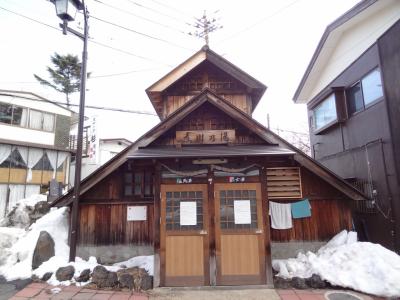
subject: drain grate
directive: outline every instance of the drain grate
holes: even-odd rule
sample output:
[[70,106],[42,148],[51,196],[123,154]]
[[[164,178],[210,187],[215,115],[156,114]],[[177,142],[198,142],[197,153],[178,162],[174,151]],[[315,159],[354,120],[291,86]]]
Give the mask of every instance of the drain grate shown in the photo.
[[362,298],[352,293],[339,291],[333,291],[325,293],[325,298],[328,300],[363,300]]

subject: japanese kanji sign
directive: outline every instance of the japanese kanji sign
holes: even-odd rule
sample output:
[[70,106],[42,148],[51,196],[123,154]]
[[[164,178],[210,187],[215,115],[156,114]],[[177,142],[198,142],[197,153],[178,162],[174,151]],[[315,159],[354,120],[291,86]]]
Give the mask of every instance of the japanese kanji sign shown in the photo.
[[235,140],[235,130],[199,130],[197,131],[176,131],[176,139],[178,143],[183,144],[222,144],[233,143]]

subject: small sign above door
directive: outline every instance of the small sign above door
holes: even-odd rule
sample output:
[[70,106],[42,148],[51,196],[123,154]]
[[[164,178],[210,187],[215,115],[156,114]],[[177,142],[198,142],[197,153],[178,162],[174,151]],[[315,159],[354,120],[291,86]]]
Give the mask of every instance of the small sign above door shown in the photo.
[[186,177],[184,178],[177,178],[176,181],[177,184],[189,184],[193,182],[191,181],[193,181],[191,177]]
[[235,140],[235,129],[231,130],[206,130],[184,131],[176,131],[176,137],[177,143],[182,144],[224,144],[233,143]]

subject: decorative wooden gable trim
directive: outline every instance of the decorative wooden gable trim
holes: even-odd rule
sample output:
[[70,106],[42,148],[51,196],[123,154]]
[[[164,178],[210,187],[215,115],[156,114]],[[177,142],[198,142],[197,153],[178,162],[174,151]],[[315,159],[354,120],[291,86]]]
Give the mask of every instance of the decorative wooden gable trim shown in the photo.
[[300,168],[296,167],[286,167],[282,168],[267,168],[267,181],[268,199],[283,199],[298,198],[302,198],[302,192],[301,181]]
[[[216,95],[208,89],[206,89],[199,95],[198,95],[141,137],[134,143],[125,149],[104,165],[83,180],[81,186],[81,195],[87,191],[128,160],[129,152],[148,146],[199,107],[207,101],[214,105],[256,135],[267,144],[276,145],[287,148],[296,152],[294,159],[300,164],[321,178],[353,200],[365,200],[368,198],[353,187],[328,169],[323,166],[280,137],[222,98]],[[73,188],[67,193],[56,200],[50,205],[55,206],[62,206],[71,204]]]
[[251,112],[253,111],[267,88],[266,86],[245,72],[222,57],[208,48],[208,46],[204,46],[201,50],[192,56],[169,73],[145,90],[150,99],[157,113],[162,120],[167,116],[163,115],[164,103],[163,95],[166,90],[183,77],[196,68],[202,63],[206,61],[223,71],[246,87],[247,94],[251,97],[252,104],[250,108]]
[[178,145],[194,145],[227,144],[231,145],[260,144],[269,144],[262,138],[223,111],[218,107],[214,105],[209,101],[205,101],[202,105],[198,107],[161,136],[161,137],[151,143],[151,146]]

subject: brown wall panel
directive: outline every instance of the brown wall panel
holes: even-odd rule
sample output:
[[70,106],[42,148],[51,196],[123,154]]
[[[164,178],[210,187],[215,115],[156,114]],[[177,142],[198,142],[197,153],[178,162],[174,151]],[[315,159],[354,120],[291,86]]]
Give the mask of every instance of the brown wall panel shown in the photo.
[[147,204],[147,221],[127,221],[127,206],[135,204],[81,204],[80,209],[79,235],[78,239],[80,245],[114,245],[118,244],[133,245],[153,245],[153,204]]

